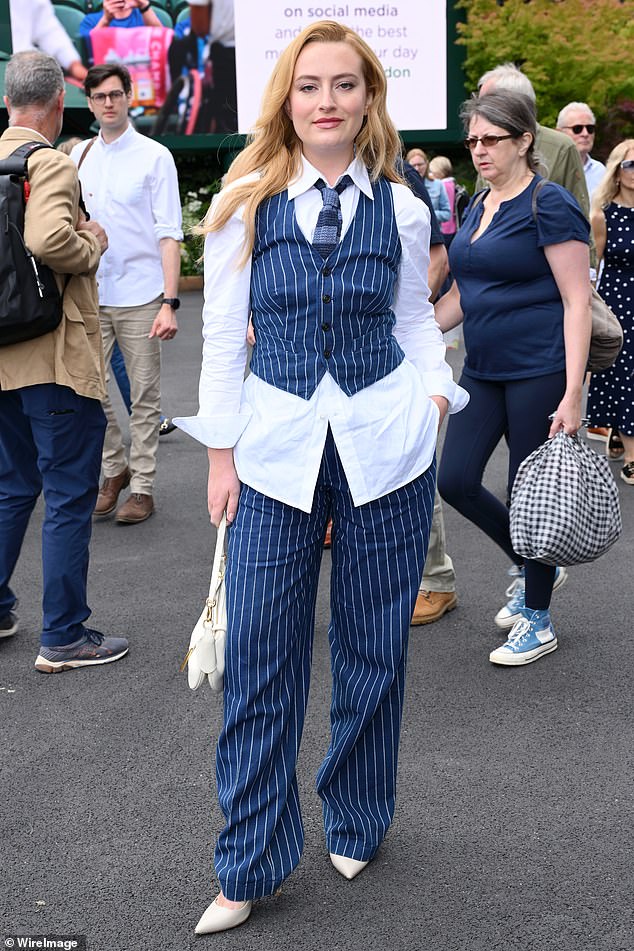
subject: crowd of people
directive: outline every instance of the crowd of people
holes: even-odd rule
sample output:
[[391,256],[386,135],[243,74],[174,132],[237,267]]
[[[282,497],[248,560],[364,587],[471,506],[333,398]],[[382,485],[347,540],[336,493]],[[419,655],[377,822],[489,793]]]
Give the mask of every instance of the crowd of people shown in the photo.
[[[508,499],[520,463],[547,438],[580,431],[590,333],[590,288],[595,277],[624,327],[624,347],[614,366],[590,379],[587,415],[611,458],[623,458],[622,481],[634,485],[633,335],[631,297],[634,200],[634,139],[613,148],[603,171],[592,157],[596,120],[586,103],[570,102],[560,113],[557,132],[537,124],[535,95],[527,76],[510,63],[484,73],[477,92],[462,105],[461,119],[478,186],[466,209],[449,159],[403,148],[386,108],[386,75],[375,53],[354,30],[331,20],[308,25],[281,54],[270,77],[254,132],[229,169],[204,221],[203,351],[197,416],[178,418],[179,427],[208,447],[208,512],[214,526],[227,517],[227,633],[223,720],[216,753],[218,795],[225,820],[214,851],[220,891],[195,925],[198,933],[223,931],[246,922],[257,899],[275,893],[301,860],[304,833],[295,771],[308,695],[316,598],[325,529],[331,522],[330,643],[333,684],[330,745],[316,778],[331,865],[350,880],[370,863],[393,821],[409,627],[436,621],[457,605],[455,572],[446,548],[441,496],[507,555],[513,580],[493,620],[506,636],[488,655],[493,665],[524,666],[555,650],[559,643],[550,612],[551,594],[566,581],[566,569],[519,557],[510,541]],[[86,586],[92,520],[112,516],[124,526],[144,522],[154,511],[153,485],[160,424],[160,346],[176,335],[181,221],[175,163],[166,148],[138,133],[130,122],[131,80],[125,66],[92,65],[82,82],[100,133],[69,153],[43,147],[30,158],[24,241],[57,275],[64,316],[57,330],[0,349],[0,639],[12,636],[19,626],[11,580],[35,500],[44,493],[42,637],[35,669],[51,674],[116,661],[128,653],[128,641],[90,628]],[[16,53],[7,64],[4,88],[11,126],[0,136],[0,159],[28,141],[53,146],[62,129],[65,75],[53,56],[30,50]],[[104,382],[117,345],[129,378],[131,448],[127,456]],[[507,498],[499,499],[482,484],[488,459],[503,440],[508,446]],[[457,384],[445,357],[443,334],[460,325],[464,331],[465,363]],[[436,480],[436,439],[446,416],[449,422]],[[126,0],[144,17],[146,4]]]
[[[89,8],[77,26],[77,35],[71,39],[57,16],[54,0],[10,0],[10,10],[13,52],[18,52],[35,48],[52,55],[62,67],[69,81],[82,86],[89,66],[115,62],[125,62],[130,71],[135,105],[139,114],[147,109],[153,117],[164,104],[169,90],[157,90],[148,76],[170,74],[171,88],[179,93],[181,75],[194,68],[206,84],[205,105],[195,126],[183,128],[181,132],[237,132],[237,98],[235,52],[234,0],[191,0],[174,19],[147,0],[104,0],[97,10]],[[148,43],[142,56],[136,62],[141,43],[134,43],[135,55],[122,53],[114,39],[107,41],[107,31],[129,30],[152,27],[164,35],[165,43]],[[106,47],[95,48],[100,38],[106,40]],[[167,125],[167,116],[161,116],[161,125]]]

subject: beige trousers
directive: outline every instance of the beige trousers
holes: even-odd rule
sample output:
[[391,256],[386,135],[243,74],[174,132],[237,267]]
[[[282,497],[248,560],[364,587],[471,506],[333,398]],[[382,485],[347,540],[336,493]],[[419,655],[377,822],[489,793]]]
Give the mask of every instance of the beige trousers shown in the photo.
[[434,508],[427,557],[424,568],[420,591],[447,592],[455,592],[456,582],[452,560],[446,551],[444,520],[441,499],[436,489],[434,501]]
[[130,437],[131,443],[128,461],[121,431],[108,395],[103,403],[107,421],[102,464],[104,477],[113,477],[119,474],[129,465],[131,473],[130,492],[151,495],[156,472],[156,461],[159,437],[160,409],[160,341],[156,336],[150,340],[148,336],[161,304],[160,297],[146,304],[133,307],[100,307],[100,320],[106,367],[108,368],[116,339],[122,352],[130,382],[131,398]]

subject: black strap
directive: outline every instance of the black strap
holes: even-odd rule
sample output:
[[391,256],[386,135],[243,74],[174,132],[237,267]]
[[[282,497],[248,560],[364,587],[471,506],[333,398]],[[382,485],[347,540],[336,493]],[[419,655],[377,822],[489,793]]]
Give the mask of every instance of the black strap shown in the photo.
[[[47,143],[35,142],[24,143],[15,150],[7,159],[0,161],[0,174],[14,174],[23,177],[28,181],[28,159],[35,152],[41,149],[54,148]],[[63,301],[64,294],[72,275],[66,273],[64,280],[61,296]],[[82,202],[80,192],[80,202]],[[24,244],[22,237],[20,236],[23,244]]]
[[537,222],[537,197],[542,188],[548,183],[547,179],[542,178],[539,182],[537,182],[533,191],[531,202],[531,207],[533,219],[536,224]]
[[36,150],[52,148],[49,144],[38,142],[29,142],[21,145],[5,159],[0,162],[0,174],[10,174],[22,176],[28,180],[28,159]]

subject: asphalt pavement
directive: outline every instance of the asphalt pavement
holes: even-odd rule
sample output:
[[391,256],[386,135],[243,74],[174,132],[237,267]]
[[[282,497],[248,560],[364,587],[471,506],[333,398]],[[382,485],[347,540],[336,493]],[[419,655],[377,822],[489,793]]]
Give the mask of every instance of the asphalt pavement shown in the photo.
[[[632,671],[633,667],[634,489],[619,480],[624,524],[623,538],[600,561],[571,569],[568,583],[554,595],[552,613],[561,648],[524,669],[494,668],[487,654],[503,640],[492,621],[508,583],[506,557],[451,508],[445,512],[448,547],[458,573],[458,608],[436,624],[412,629],[395,821],[376,858],[358,878],[348,883],[331,868],[324,843],[314,778],[327,746],[330,679],[327,643],[329,553],[324,553],[317,610],[312,687],[298,770],[307,840],[301,863],[277,896],[258,902],[248,923],[231,933],[196,937],[193,926],[216,891],[211,857],[221,818],[216,800],[213,758],[221,717],[221,699],[206,688],[192,694],[179,667],[207,591],[214,536],[206,512],[206,453],[179,430],[161,439],[154,515],[144,524],[122,527],[109,520],[94,525],[89,590],[93,625],[108,633],[126,632],[131,653],[114,665],[46,676],[33,669],[38,646],[41,589],[40,540],[42,505],[34,513],[13,583],[19,599],[20,632],[0,644],[0,906],[0,942],[10,936],[85,936],[88,951],[153,951],[239,948],[243,951],[557,951],[633,951],[634,935]],[[200,351],[200,294],[185,294],[177,339],[164,346],[163,411],[177,416],[196,412]],[[500,446],[487,472],[487,485],[504,496],[506,453]],[[457,370],[464,354],[459,349],[449,357]]]

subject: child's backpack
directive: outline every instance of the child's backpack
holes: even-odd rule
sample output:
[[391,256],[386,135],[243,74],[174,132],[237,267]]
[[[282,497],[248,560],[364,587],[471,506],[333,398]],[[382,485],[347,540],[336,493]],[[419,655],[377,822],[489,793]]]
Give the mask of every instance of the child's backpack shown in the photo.
[[30,190],[28,175],[28,159],[36,150],[53,147],[40,142],[29,142],[22,145],[6,159],[0,161],[0,346],[17,343],[43,335],[53,330],[60,324],[63,312],[61,296],[53,273],[50,268],[36,260],[24,242],[24,216]]

